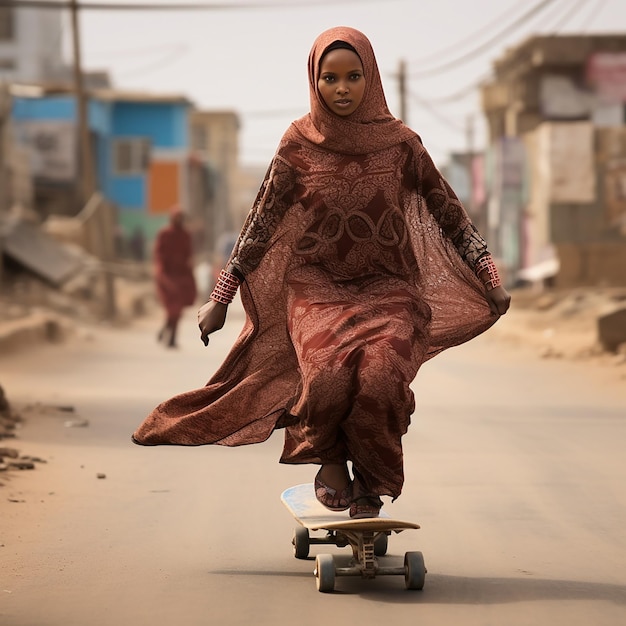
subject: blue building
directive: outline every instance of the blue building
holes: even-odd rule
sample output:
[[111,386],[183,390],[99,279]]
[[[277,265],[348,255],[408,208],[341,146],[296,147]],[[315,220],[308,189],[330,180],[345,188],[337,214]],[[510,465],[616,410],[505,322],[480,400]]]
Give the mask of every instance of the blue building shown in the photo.
[[[185,97],[130,93],[107,89],[91,90],[88,105],[88,119],[97,189],[118,208],[118,225],[129,236],[139,231],[149,241],[166,219],[170,206],[177,204],[186,206],[190,203],[189,168],[190,157],[189,138],[189,115],[192,105]],[[30,92],[19,93],[13,97],[13,121],[17,142],[28,150],[37,191],[47,204],[53,204],[57,213],[76,214],[80,208],[75,203],[79,169],[77,161],[77,109],[75,96],[66,90],[61,92],[41,87],[29,88]]]

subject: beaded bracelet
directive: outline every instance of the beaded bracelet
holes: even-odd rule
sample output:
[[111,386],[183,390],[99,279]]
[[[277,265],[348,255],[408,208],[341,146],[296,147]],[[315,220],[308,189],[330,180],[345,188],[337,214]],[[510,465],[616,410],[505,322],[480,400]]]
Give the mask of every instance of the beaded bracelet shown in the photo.
[[233,300],[241,283],[241,281],[234,275],[222,269],[217,282],[211,294],[210,298],[215,301],[224,304],[230,304]]
[[484,281],[484,286],[491,290],[502,285],[501,280],[499,276],[497,268],[490,254],[487,254],[478,260],[475,266],[475,273],[480,277],[481,272],[487,271],[489,276],[488,280]]

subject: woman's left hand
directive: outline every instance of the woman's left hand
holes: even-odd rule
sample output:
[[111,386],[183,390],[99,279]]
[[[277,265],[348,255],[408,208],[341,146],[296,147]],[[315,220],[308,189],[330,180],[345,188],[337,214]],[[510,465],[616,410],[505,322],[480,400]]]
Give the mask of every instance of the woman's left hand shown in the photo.
[[210,299],[210,300],[201,307],[198,312],[198,321],[201,334],[201,339],[206,347],[209,342],[209,334],[221,329],[225,323],[228,305]]
[[486,290],[486,297],[492,312],[499,316],[503,315],[508,311],[511,300],[511,296],[501,285],[490,290]]

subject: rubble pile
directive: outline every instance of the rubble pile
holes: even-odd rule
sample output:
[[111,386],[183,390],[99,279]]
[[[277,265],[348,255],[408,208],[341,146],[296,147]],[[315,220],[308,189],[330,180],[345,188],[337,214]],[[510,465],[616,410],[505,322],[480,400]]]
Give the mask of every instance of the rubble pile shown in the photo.
[[15,437],[15,431],[17,424],[21,422],[22,420],[21,416],[12,410],[3,388],[0,385],[0,441]]
[[[52,286],[37,277],[22,273],[7,274],[4,278],[3,290],[0,296],[0,322],[15,319],[21,319],[35,312],[44,312],[51,317],[88,323],[98,323],[103,321],[103,291],[102,268],[86,265],[82,271],[68,280],[61,286]],[[147,310],[153,306],[156,299],[151,277],[148,271],[142,267],[137,267],[121,265],[115,269],[115,323],[120,324],[127,323],[145,314]]]
[[11,470],[26,470],[35,469],[36,463],[45,463],[45,460],[35,457],[21,455],[19,451],[15,448],[3,445],[5,439],[15,439],[17,426],[23,421],[21,415],[13,410],[10,405],[2,387],[0,387],[0,472],[5,472]]
[[542,358],[552,358],[591,362],[604,365],[626,366],[626,326],[623,322],[626,305],[626,288],[581,288],[565,290],[553,290],[542,293],[520,290],[513,293],[512,307],[509,312],[494,328],[495,334],[511,343],[532,349]]

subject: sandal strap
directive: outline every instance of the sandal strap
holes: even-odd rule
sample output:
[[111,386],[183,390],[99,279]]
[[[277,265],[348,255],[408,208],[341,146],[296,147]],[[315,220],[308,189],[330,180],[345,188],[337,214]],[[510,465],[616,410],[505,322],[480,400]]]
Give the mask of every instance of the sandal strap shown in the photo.
[[375,495],[362,495],[356,497],[351,500],[351,503],[359,504],[360,501],[366,501],[362,503],[364,504],[370,505],[374,507],[382,507],[383,503],[380,497]]
[[346,510],[350,507],[352,495],[352,483],[350,483],[343,489],[339,491],[327,485],[317,475],[314,482],[315,495],[318,501],[327,508],[334,511],[342,511]]

